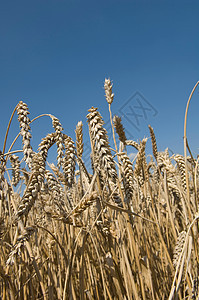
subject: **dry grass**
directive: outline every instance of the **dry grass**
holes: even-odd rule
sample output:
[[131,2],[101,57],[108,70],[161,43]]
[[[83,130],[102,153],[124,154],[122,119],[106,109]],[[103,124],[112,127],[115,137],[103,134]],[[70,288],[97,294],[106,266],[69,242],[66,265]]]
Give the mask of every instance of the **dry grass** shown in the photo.
[[[198,200],[199,174],[198,161],[192,157],[177,155],[170,157],[168,151],[158,152],[154,130],[149,125],[153,154],[149,163],[146,159],[145,145],[151,141],[144,138],[139,144],[135,141],[127,141],[121,119],[116,116],[112,121],[111,106],[114,97],[110,80],[105,80],[105,93],[109,108],[116,152],[112,153],[102,117],[96,108],[92,107],[87,115],[92,154],[92,175],[88,172],[82,159],[83,151],[82,121],[77,124],[75,142],[64,133],[60,121],[52,115],[45,115],[51,118],[54,131],[46,136],[41,142],[36,153],[32,148],[30,131],[32,121],[27,117],[29,113],[27,105],[20,100],[11,117],[0,157],[0,291],[1,299],[32,299],[158,299],[198,299],[199,262],[198,249],[199,240],[198,235]],[[5,153],[7,137],[15,111],[17,111],[20,128],[20,133],[13,142],[9,150]],[[57,166],[47,163],[48,150],[55,144],[57,148]],[[132,146],[137,150],[137,157],[133,163],[128,156],[127,149]],[[21,134],[23,150],[14,150],[14,144]],[[115,137],[115,128],[120,138]]]

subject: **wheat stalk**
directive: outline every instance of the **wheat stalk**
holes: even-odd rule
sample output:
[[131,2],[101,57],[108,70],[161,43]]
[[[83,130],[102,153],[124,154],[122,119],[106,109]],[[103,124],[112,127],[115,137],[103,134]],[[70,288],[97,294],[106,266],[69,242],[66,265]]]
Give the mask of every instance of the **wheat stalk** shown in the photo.
[[[93,175],[88,173],[90,166],[87,160],[86,167],[83,160],[84,155],[82,122],[78,122],[76,129],[76,149],[72,138],[65,134],[59,119],[49,114],[39,115],[30,121],[27,105],[21,101],[14,110],[7,128],[2,152],[0,151],[0,291],[2,300],[29,299],[85,299],[128,299],[198,299],[198,272],[199,268],[198,241],[198,201],[197,192],[199,183],[198,176],[198,161],[193,156],[187,142],[191,158],[178,155],[169,156],[169,151],[158,152],[153,128],[149,126],[152,144],[153,156],[148,154],[145,138],[138,143],[132,140],[126,140],[125,131],[119,117],[115,117],[113,127],[111,108],[114,99],[111,80],[106,79],[104,87],[106,99],[108,103],[115,146],[114,150],[110,148],[109,141],[102,117],[96,108],[92,107],[87,115],[92,155]],[[38,146],[38,153],[34,152],[30,145],[30,124],[46,115],[52,119],[54,132],[46,135]],[[21,132],[15,137],[6,154],[5,150],[8,133],[11,128],[11,121],[17,108]],[[19,163],[21,149],[14,149],[15,143],[22,134],[22,147],[26,150],[23,159],[27,160],[25,166]],[[56,143],[58,167],[48,161],[49,149]],[[134,160],[130,160],[126,150],[130,150],[127,145],[137,150]],[[120,146],[118,152],[114,131],[119,133]],[[190,203],[186,196],[188,188]],[[24,178],[19,177],[22,171]],[[77,161],[79,168],[75,170]],[[189,180],[185,179],[188,174]]]

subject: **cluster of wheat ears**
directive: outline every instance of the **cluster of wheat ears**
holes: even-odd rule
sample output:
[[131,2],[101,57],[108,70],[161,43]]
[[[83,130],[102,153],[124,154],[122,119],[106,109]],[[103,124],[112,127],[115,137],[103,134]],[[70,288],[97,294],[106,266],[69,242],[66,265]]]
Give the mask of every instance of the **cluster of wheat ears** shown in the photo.
[[[76,141],[64,133],[60,120],[50,114],[44,114],[52,119],[52,132],[43,138],[35,152],[31,145],[31,122],[38,120],[40,116],[30,120],[27,104],[20,101],[13,112],[8,125],[4,143],[0,157],[0,299],[51,299],[194,299],[198,299],[199,268],[198,207],[199,168],[197,159],[193,157],[186,138],[186,122],[189,103],[198,83],[194,88],[189,99],[185,115],[185,126],[184,139],[185,151],[184,155],[169,155],[168,149],[159,153],[153,128],[149,125],[150,138],[139,141],[127,140],[121,118],[117,116],[112,117],[111,108],[114,96],[110,79],[105,79],[104,88],[109,110],[115,149],[111,148],[102,117],[97,108],[91,107],[88,112],[87,120],[91,146],[91,164],[92,172],[87,169],[82,157],[84,152],[82,122],[78,122],[76,129]],[[5,151],[7,138],[15,112],[18,116],[20,131],[7,151]],[[57,150],[57,166],[47,162],[48,151],[54,144]],[[22,136],[23,150],[14,150],[15,141]],[[128,150],[131,146],[137,154],[132,162],[128,155]],[[145,148],[150,141],[153,155],[146,155]]]

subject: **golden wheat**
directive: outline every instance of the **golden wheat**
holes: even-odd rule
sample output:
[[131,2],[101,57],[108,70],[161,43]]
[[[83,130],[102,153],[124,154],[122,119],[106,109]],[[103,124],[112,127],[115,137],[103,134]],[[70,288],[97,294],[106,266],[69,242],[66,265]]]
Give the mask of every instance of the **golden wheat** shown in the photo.
[[[35,152],[30,144],[31,141],[29,111],[26,103],[20,101],[12,115],[17,111],[20,132],[6,152],[6,137],[0,157],[0,295],[2,300],[28,299],[32,300],[41,299],[47,300],[62,299],[108,299],[198,299],[199,262],[198,239],[198,195],[199,183],[197,161],[190,153],[191,158],[179,154],[170,157],[168,149],[159,153],[153,128],[149,126],[152,144],[153,156],[146,153],[146,137],[139,143],[127,139],[120,118],[116,116],[112,119],[110,107],[114,97],[111,80],[106,78],[104,85],[106,99],[109,105],[110,119],[112,127],[115,149],[111,149],[108,136],[102,117],[96,107],[91,107],[87,116],[91,150],[91,166],[87,167],[83,159],[84,155],[82,122],[78,122],[75,132],[76,136],[76,147],[71,137],[65,134],[59,119],[52,115],[45,115],[51,117],[54,131],[43,138]],[[57,167],[48,161],[48,151],[55,143],[57,147]],[[134,146],[137,154],[132,163],[127,153],[128,146]],[[23,149],[15,150],[15,142],[21,134]],[[119,135],[120,145],[118,152],[114,131]],[[10,130],[10,122],[6,133]],[[40,120],[38,115],[34,120]],[[151,157],[149,163],[147,157]]]

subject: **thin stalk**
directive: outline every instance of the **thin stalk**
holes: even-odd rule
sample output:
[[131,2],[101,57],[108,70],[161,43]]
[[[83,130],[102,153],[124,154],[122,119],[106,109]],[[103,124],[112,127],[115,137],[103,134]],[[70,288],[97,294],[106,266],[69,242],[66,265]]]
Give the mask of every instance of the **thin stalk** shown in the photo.
[[195,85],[189,97],[187,104],[185,113],[184,126],[184,149],[185,165],[186,182],[187,188],[187,196],[188,202],[190,205],[190,198],[189,181],[188,175],[187,160],[187,132],[186,134],[187,128],[187,118],[189,105],[194,92],[199,84],[199,80]]
[[18,103],[13,111],[8,124],[5,137],[4,142],[3,149],[3,153],[4,155],[6,145],[7,139],[8,134],[12,120],[16,110],[17,110],[18,105]]
[[[119,168],[119,181],[121,178],[121,160],[119,155],[118,154],[118,150],[115,136],[115,132],[113,123],[112,119],[111,104],[109,104],[109,108],[110,118],[112,128],[113,138],[115,146],[117,158],[118,158]],[[123,206],[125,207],[126,205],[124,201],[124,197],[121,189],[121,185],[117,182],[118,187],[120,194]]]
[[[47,300],[45,292],[45,289],[41,274],[40,273],[38,265],[33,254],[31,246],[28,240],[25,242],[27,250],[31,259],[32,259],[32,263],[33,265],[39,281],[44,300]],[[26,231],[23,223],[21,219],[20,221],[19,219],[18,224],[22,232]],[[12,204],[15,214],[17,213],[17,210],[15,202],[13,199],[13,197],[11,197],[11,200]],[[8,264],[6,271],[6,275],[8,275],[9,270],[9,266]],[[10,181],[11,183],[11,181],[8,171],[7,173],[8,177]],[[11,188],[14,196],[14,191],[12,185],[11,186]]]
[[[29,123],[30,124],[39,118],[45,116],[50,116],[48,117],[52,118],[52,115],[48,114],[42,114],[38,116],[31,120]],[[13,147],[15,143],[19,137],[20,135],[20,131],[13,141],[7,153],[10,153],[12,148],[13,148]]]

